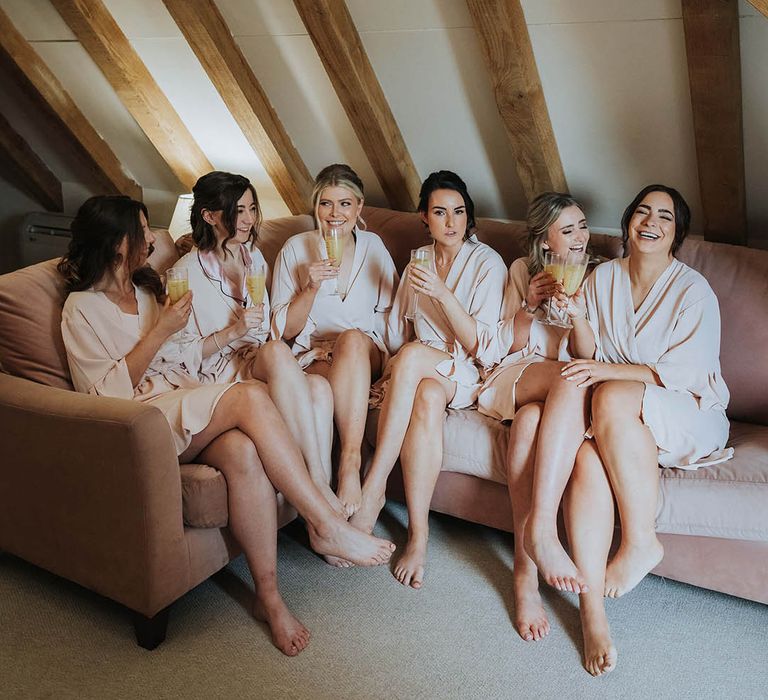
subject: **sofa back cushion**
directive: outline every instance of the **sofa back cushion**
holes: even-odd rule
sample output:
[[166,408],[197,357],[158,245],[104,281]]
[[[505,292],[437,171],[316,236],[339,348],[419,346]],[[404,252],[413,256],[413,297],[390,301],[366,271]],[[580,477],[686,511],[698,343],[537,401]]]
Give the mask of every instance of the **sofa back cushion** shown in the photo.
[[[61,313],[66,296],[63,280],[56,269],[58,259],[53,259],[0,276],[0,367],[5,372],[40,383],[60,388],[73,389],[60,329]],[[156,238],[155,249],[149,261],[159,272],[164,272],[167,267],[175,262],[176,254],[172,239],[166,230],[155,230]]]
[[754,249],[738,246],[687,239],[677,255],[680,260],[700,272],[708,281],[718,298],[722,323],[721,338],[721,363],[723,376],[731,393],[728,415],[735,420],[768,425],[768,311],[768,251]]

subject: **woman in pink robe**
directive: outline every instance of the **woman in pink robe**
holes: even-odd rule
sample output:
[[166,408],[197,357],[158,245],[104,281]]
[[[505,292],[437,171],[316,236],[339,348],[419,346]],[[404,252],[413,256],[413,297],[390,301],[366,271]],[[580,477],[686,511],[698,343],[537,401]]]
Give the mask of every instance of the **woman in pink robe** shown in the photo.
[[316,551],[365,565],[378,565],[388,560],[395,545],[360,533],[333,510],[306,473],[300,453],[262,383],[201,384],[196,380],[200,354],[185,352],[176,335],[185,327],[191,312],[192,296],[190,291],[173,305],[164,294],[158,275],[145,264],[154,240],[143,204],[121,196],[98,196],[84,202],[72,223],[71,247],[59,266],[70,291],[62,313],[62,332],[74,386],[80,392],[144,401],[160,409],[167,418],[181,463],[204,462],[222,471],[228,483],[229,527],[245,553],[257,589],[252,612],[269,623],[274,644],[287,655],[296,655],[306,647],[310,633],[290,612],[278,592],[276,577],[276,489],[282,492],[307,521],[311,544]]
[[255,244],[261,217],[256,192],[249,180],[241,175],[215,171],[200,177],[193,189],[194,198],[191,212],[192,236],[196,247],[176,263],[174,267],[187,269],[189,288],[193,291],[192,318],[186,329],[185,340],[198,345],[201,358],[200,379],[205,382],[218,383],[252,379],[263,381],[301,451],[311,477],[333,508],[349,517],[330,488],[333,400],[327,380],[322,377],[305,375],[287,345],[280,340],[269,340],[269,299],[265,289],[262,303],[254,304],[247,291],[246,278],[250,270],[258,266],[266,274],[266,262]]
[[[361,449],[368,410],[368,398],[372,379],[377,378],[389,356],[385,334],[386,322],[399,279],[392,259],[378,235],[366,230],[361,216],[364,200],[363,183],[348,165],[334,164],[323,169],[316,177],[312,200],[317,229],[291,237],[282,248],[276,261],[272,288],[273,315],[272,320],[273,336],[290,343],[301,367],[308,373],[328,378],[333,392],[334,417],[340,440],[337,495],[349,514],[357,511],[361,501]],[[340,229],[344,243],[341,261],[334,267],[326,249],[322,233],[331,228]]]
[[599,265],[585,284],[583,311],[576,310],[570,345],[575,358],[562,372],[567,379],[583,387],[593,387],[591,431],[596,459],[601,459],[614,492],[622,528],[621,544],[606,571],[605,595],[617,598],[632,589],[663,559],[663,548],[654,531],[659,483],[659,466],[693,469],[727,459],[733,451],[726,449],[729,427],[725,412],[730,396],[719,369],[720,323],[718,301],[704,277],[674,257],[688,232],[691,212],[679,192],[663,185],[649,185],[641,191],[623,213],[622,230],[628,256]]
[[[423,580],[427,549],[429,506],[442,463],[443,424],[447,407],[464,408],[474,404],[481,382],[480,371],[492,365],[492,341],[502,301],[506,268],[498,253],[474,237],[474,205],[462,178],[448,170],[432,173],[421,186],[419,212],[434,242],[426,247],[433,251],[436,270],[411,264],[400,285],[388,325],[390,342],[407,342],[390,363],[391,375],[377,387],[384,394],[379,422],[376,451],[364,483],[361,509],[350,522],[370,533],[385,502],[386,481],[399,455],[402,465],[409,518],[408,545],[393,573],[402,584],[420,589]],[[403,319],[414,292],[419,294],[418,310],[413,322]]]

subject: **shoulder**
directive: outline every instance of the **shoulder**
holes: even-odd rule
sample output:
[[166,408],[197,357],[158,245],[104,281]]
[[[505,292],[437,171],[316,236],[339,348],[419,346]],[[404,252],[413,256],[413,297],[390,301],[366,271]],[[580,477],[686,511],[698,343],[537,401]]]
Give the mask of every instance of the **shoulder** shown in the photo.
[[199,261],[196,248],[193,248],[179,259],[173,266],[175,268],[184,268],[199,267]]
[[66,299],[62,311],[62,318],[70,318],[80,315],[85,315],[90,311],[101,308],[103,304],[102,295],[91,289],[87,290],[71,292]]
[[700,301],[716,302],[716,296],[709,283],[703,275],[679,260],[675,259],[672,264],[675,266],[672,272],[671,280],[673,285],[678,288],[685,295],[686,301],[686,306],[694,304]]
[[356,233],[358,243],[366,246],[366,250],[391,260],[391,255],[383,241],[378,234],[368,230],[357,230]]
[[296,234],[287,239],[280,250],[279,257],[291,260],[295,260],[300,257],[305,257],[317,244],[317,232],[313,230]]
[[470,255],[475,259],[486,269],[496,271],[501,271],[506,276],[507,272],[507,268],[500,254],[487,244],[480,242],[473,243],[469,241],[466,243],[471,246],[471,250]]
[[510,266],[508,271],[510,278],[517,279],[528,279],[530,276],[528,269],[529,262],[527,257],[521,257],[514,260]]
[[601,282],[612,278],[617,275],[621,275],[625,273],[625,259],[621,258],[616,258],[600,263],[595,267],[590,275],[594,282]]

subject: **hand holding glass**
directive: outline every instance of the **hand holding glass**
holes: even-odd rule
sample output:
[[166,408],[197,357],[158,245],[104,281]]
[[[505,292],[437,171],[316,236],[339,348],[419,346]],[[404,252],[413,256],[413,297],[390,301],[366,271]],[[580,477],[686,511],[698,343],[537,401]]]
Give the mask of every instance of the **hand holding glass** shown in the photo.
[[166,281],[167,293],[170,298],[172,304],[176,304],[189,290],[188,279],[188,272],[187,268],[180,268],[173,267],[166,270]]
[[[249,295],[254,306],[262,305],[264,302],[266,283],[266,273],[264,264],[259,262],[254,261],[246,271],[246,287]],[[263,323],[258,327],[263,328]]]
[[563,285],[565,293],[568,297],[564,313],[564,326],[568,328],[572,328],[572,323],[568,315],[571,298],[579,288],[584,277],[589,261],[589,255],[585,253],[569,252],[566,258],[563,274]]
[[[433,261],[433,252],[432,248],[420,248],[411,250],[410,264],[412,265],[434,270]],[[414,291],[408,308],[405,314],[405,319],[413,321],[418,313],[418,292]]]
[[[546,251],[544,257],[544,270],[554,279],[555,283],[562,283],[564,275],[565,260],[562,256],[551,251]],[[547,325],[563,326],[563,321],[557,317],[557,313],[553,306],[554,306],[552,297],[550,297],[548,303],[548,308],[545,318],[540,322]]]
[[[342,262],[344,249],[344,234],[341,228],[332,227],[327,229],[323,232],[323,236],[326,248],[327,255],[330,260],[330,264],[336,268],[340,268]],[[334,292],[333,290],[332,295],[340,295],[337,277]]]

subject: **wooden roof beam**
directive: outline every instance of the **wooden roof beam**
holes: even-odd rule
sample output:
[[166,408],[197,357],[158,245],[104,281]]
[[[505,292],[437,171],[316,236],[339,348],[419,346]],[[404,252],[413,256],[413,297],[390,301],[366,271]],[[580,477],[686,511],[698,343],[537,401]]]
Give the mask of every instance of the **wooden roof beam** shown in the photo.
[[528,200],[545,191],[567,192],[567,183],[543,92],[523,11],[519,0],[466,0],[468,4],[490,74],[497,106],[515,158],[517,171]]
[[247,63],[222,17],[212,0],[162,0],[177,24],[231,113],[261,161],[277,190],[292,213],[306,213],[310,204],[313,179],[255,76]]
[[768,0],[747,0],[752,5],[766,17],[768,17]]
[[4,11],[0,10],[0,36],[4,37],[0,45],[0,59],[12,68],[12,73],[22,89],[29,93],[44,106],[52,118],[52,126],[57,127],[61,137],[74,142],[93,176],[94,182],[107,193],[120,193],[142,200],[142,188],[126,173],[115,154],[89,122],[57,79],[26,40],[16,29]]
[[20,134],[14,129],[0,112],[0,157],[10,162],[17,177],[13,182],[42,205],[49,211],[63,212],[63,197],[61,181],[53,174]]
[[54,6],[107,79],[122,102],[172,171],[187,190],[191,189],[200,176],[210,171],[213,167],[112,16],[101,0],[51,0]]
[[682,0],[682,10],[691,96],[701,198],[704,215],[704,235],[706,240],[738,244],[747,244],[746,196],[742,120],[742,103],[738,8],[737,0]]
[[293,0],[305,25],[334,88],[391,206],[396,209],[412,211],[417,208],[421,181],[393,115],[371,65],[344,0]]

